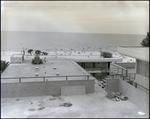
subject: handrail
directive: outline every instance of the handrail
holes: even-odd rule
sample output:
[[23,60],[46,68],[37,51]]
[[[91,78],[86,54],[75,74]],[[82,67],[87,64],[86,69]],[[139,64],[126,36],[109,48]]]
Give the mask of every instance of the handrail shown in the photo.
[[113,65],[122,69],[127,70],[127,69],[119,65],[115,64],[110,64]]
[[29,77],[12,77],[0,78],[3,79],[13,79],[26,78],[47,78],[60,77],[80,77],[85,76],[86,77],[90,76],[90,74],[88,75],[59,75],[47,76],[43,76]]
[[[150,90],[141,85],[137,83],[135,83],[134,85],[137,89],[137,85],[138,85],[143,88],[147,90],[148,91]],[[127,77],[123,77],[129,80],[130,81],[131,81],[129,76],[129,78]],[[133,80],[132,82],[134,82]],[[132,83],[131,85],[133,85]],[[135,77],[134,76],[134,78],[135,78]],[[126,80],[125,79],[125,81],[126,81]]]
[[137,83],[136,84],[145,89],[148,91],[150,90]]

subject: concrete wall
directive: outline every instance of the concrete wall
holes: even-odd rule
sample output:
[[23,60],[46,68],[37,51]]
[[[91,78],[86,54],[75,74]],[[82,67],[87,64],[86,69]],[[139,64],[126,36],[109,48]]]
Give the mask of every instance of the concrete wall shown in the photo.
[[53,95],[61,95],[61,87],[64,86],[85,86],[86,93],[94,93],[94,81],[96,80],[73,80],[71,81],[55,81],[39,82],[30,82],[14,83],[1,83],[1,98],[14,97],[19,97],[36,96]]
[[125,68],[135,68],[135,63],[116,63],[116,64]]
[[61,95],[82,95],[86,94],[85,87],[86,86],[62,86],[61,89]]
[[149,62],[144,61],[140,60],[137,59],[136,62],[137,62],[136,69],[136,73],[142,75],[146,77],[149,77]]
[[142,91],[137,88],[136,88],[133,86],[129,84],[125,81],[121,80],[119,80],[119,90],[123,95],[128,97],[130,101],[131,101],[142,109],[144,110],[142,111],[145,111],[148,115],[149,113],[149,94],[146,94],[146,93]]
[[106,79],[106,91],[110,91],[117,92],[118,91],[119,83],[119,79]]

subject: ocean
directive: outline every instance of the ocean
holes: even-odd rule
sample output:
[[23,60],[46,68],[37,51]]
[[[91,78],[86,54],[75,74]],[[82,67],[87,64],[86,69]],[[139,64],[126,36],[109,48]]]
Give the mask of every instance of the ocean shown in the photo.
[[115,51],[117,50],[117,46],[140,46],[140,42],[147,36],[143,35],[125,34],[111,34],[91,33],[70,33],[50,32],[33,32],[15,31],[1,31],[1,51],[16,51],[14,52],[22,51],[24,47],[25,50],[31,49],[45,51],[54,51],[57,47],[57,51],[58,50],[66,49],[64,50],[71,49],[78,50],[78,51],[83,49],[83,48],[88,51],[98,51],[100,47],[101,48],[106,48],[107,46],[109,50]]

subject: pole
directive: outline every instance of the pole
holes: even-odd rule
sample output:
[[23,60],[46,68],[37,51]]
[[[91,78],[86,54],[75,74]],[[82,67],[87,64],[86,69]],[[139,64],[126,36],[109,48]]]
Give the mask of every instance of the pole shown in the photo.
[[89,80],[89,76],[87,76],[87,80]]
[[126,68],[126,76],[127,78],[128,71]]
[[21,83],[21,78],[19,78],[19,83]]

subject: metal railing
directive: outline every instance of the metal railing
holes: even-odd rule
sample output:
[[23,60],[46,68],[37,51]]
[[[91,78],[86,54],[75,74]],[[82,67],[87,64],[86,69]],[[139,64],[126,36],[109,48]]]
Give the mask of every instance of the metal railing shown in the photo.
[[97,71],[101,71],[101,73],[108,73],[109,71],[109,76],[115,77],[113,76],[118,75],[121,77],[122,77],[122,79],[126,81],[128,83],[136,87],[137,89],[137,85],[143,88],[148,91],[150,90],[146,88],[139,84],[135,82],[135,79],[136,73],[128,73],[128,69],[124,68],[120,68],[122,67],[118,68],[111,68],[107,70],[106,68],[104,71],[104,68],[86,68],[87,71],[94,71],[92,72]]
[[150,90],[146,88],[139,84],[138,83],[136,87],[139,86],[143,88],[147,91],[148,91]]
[[149,92],[149,91],[150,90],[145,87],[135,82],[135,77],[134,80],[130,80],[132,79],[128,77],[124,77],[123,80],[124,80],[128,83],[136,87],[135,88],[137,88],[137,86],[138,86]]
[[128,77],[129,74],[127,69],[125,68],[108,68],[110,69],[102,68],[84,68],[85,70],[91,73],[109,73],[111,75],[120,75]]
[[90,75],[56,75],[58,76],[55,75],[53,76],[43,76],[29,77],[12,77],[0,78],[3,79],[18,79],[20,83],[22,82],[21,79],[25,79],[38,78],[43,78],[44,83],[46,80],[44,79],[49,78],[56,78],[65,77],[66,81],[68,81],[69,77],[85,77],[83,78],[89,80]]

